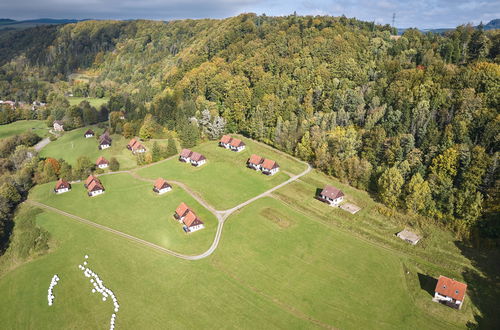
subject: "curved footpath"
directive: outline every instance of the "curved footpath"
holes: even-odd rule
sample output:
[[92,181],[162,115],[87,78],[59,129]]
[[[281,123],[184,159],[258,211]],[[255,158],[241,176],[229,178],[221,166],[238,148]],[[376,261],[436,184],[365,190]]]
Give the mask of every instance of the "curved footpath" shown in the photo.
[[[198,260],[209,256],[215,251],[219,244],[225,220],[233,213],[238,210],[257,200],[267,196],[271,193],[309,173],[312,169],[309,164],[302,162],[308,167],[301,173],[290,178],[284,182],[246,201],[232,208],[225,210],[217,210],[198,195],[182,182],[168,180],[179,186],[187,192],[203,206],[217,217],[218,223],[214,240],[208,250],[198,255],[185,255],[136,237],[78,216],[39,202],[28,200],[26,202],[38,207],[57,213],[83,223],[117,235],[152,248],[164,253],[186,260]],[[140,176],[133,170],[122,170],[124,171],[109,172],[97,176],[126,173],[131,175],[136,179],[148,182],[154,182],[154,180],[145,178]],[[159,162],[164,162],[173,157],[170,157]],[[152,164],[144,166],[147,167],[151,166]]]

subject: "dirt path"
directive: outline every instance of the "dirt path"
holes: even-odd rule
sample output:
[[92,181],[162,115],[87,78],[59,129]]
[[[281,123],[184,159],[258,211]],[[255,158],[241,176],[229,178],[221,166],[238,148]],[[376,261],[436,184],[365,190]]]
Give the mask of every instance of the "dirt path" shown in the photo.
[[50,140],[51,139],[47,137],[38,142],[34,147],[35,150],[38,151],[39,151],[51,142]]

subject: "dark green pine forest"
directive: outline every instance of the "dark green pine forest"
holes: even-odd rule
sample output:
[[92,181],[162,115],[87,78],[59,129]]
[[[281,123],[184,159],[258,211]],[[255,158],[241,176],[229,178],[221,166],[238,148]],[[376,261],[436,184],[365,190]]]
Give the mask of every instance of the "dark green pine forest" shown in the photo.
[[[24,119],[63,120],[67,127],[74,128],[107,120],[109,113],[113,132],[129,137],[153,138],[166,131],[178,136],[183,146],[189,147],[205,139],[218,139],[222,133],[239,133],[266,143],[309,162],[317,168],[358,188],[369,191],[386,206],[388,214],[396,210],[409,214],[409,218],[436,223],[455,231],[459,237],[476,245],[498,246],[500,236],[499,163],[500,115],[500,31],[461,26],[442,35],[408,30],[401,36],[393,36],[393,28],[343,17],[271,17],[246,14],[222,20],[139,21],[88,21],[60,26],[45,26],[0,34],[0,98],[26,102],[48,102],[47,108],[36,111],[16,111],[5,108],[0,112],[0,123]],[[85,97],[109,97],[109,102],[97,110],[85,102],[77,106],[70,106],[65,96],[70,95]],[[125,114],[126,121],[114,120],[120,110]]]

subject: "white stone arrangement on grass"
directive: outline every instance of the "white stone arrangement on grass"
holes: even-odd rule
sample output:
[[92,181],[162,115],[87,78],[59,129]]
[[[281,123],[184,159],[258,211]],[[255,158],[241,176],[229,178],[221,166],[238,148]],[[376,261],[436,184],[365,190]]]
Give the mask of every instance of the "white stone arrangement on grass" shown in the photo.
[[48,305],[51,306],[53,305],[53,301],[55,297],[53,294],[53,290],[54,286],[58,284],[59,278],[57,274],[53,276],[50,284],[48,290],[48,296],[47,294],[48,301]]
[[[113,301],[114,307],[114,312],[111,317],[110,324],[110,330],[113,330],[115,326],[115,321],[117,316],[116,314],[119,310],[119,305],[115,295],[112,291],[104,286],[103,282],[97,274],[90,269],[87,265],[87,261],[84,261],[83,264],[78,266],[80,270],[82,270],[85,277],[90,278],[90,281],[94,287],[91,292],[94,293],[99,292],[102,296],[102,301],[106,301],[108,297]],[[85,255],[85,259],[88,259],[88,255]]]

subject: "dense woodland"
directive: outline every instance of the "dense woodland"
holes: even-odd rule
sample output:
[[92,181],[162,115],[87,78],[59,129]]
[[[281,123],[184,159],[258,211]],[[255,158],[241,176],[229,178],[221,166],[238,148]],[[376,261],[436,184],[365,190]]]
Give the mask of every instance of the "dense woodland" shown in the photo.
[[[400,37],[391,36],[393,28],[341,17],[270,17],[246,14],[224,20],[140,21],[89,21],[61,26],[50,26],[5,33],[0,36],[0,98],[28,102],[39,101],[48,102],[48,108],[30,112],[4,110],[0,118],[3,123],[18,119],[35,118],[45,120],[61,119],[70,127],[78,127],[110,119],[114,133],[147,139],[166,132],[176,133],[184,146],[191,146],[204,139],[215,139],[225,132],[237,132],[261,141],[308,161],[317,168],[357,187],[371,192],[390,209],[397,209],[449,227],[463,238],[489,245],[498,244],[500,236],[499,166],[498,161],[500,130],[500,31],[462,26],[443,35],[408,30]],[[108,104],[96,110],[87,103],[70,107],[64,96],[70,93],[76,96],[110,97]],[[125,113],[126,121],[117,120],[121,112]]]

